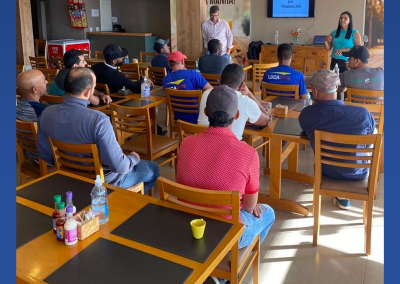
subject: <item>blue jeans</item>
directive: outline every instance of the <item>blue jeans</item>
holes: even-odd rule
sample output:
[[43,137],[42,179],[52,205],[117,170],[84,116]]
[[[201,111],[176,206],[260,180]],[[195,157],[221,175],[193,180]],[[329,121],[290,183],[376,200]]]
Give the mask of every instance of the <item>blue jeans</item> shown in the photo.
[[129,188],[132,186],[141,182],[144,182],[144,191],[146,195],[154,185],[156,181],[159,176],[159,166],[153,162],[145,160],[140,160],[140,162],[135,166],[131,172],[126,174],[118,183],[116,186],[123,188]]
[[239,240],[239,249],[250,245],[258,234],[260,235],[260,243],[262,243],[266,237],[269,231],[275,220],[275,215],[273,209],[269,206],[265,204],[261,204],[261,206],[263,213],[259,219],[251,213],[247,212],[248,211],[242,209],[240,213],[241,221],[245,226],[245,230],[243,234]]

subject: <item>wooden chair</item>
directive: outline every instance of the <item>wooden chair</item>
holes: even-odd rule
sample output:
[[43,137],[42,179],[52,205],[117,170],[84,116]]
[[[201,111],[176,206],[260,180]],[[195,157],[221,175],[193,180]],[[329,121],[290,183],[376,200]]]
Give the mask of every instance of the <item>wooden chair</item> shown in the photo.
[[[162,177],[158,177],[157,183],[161,200],[163,200],[200,211],[204,211],[210,214],[218,216],[224,215],[228,215],[232,216],[232,220],[239,222],[240,211],[239,206],[239,195],[237,191],[220,191],[201,189],[191,187],[179,184]],[[259,236],[257,236],[251,245],[242,249],[238,250],[238,241],[233,247],[231,251],[223,258],[211,275],[224,279],[230,280],[230,283],[242,283],[247,272],[252,265],[253,269],[253,283],[258,284],[259,266],[259,257],[260,251]],[[228,205],[232,209],[209,208],[188,203],[180,200],[214,206]]]
[[110,93],[109,88],[107,84],[97,83],[96,81],[96,85],[95,89],[103,92],[107,95],[110,96]]
[[[313,208],[314,214],[313,246],[317,246],[320,225],[321,195],[360,200],[364,202],[363,222],[365,225],[365,253],[370,256],[371,250],[371,240],[373,209],[373,205],[377,182],[378,174],[378,169],[381,141],[381,135],[346,135],[315,130],[315,175]],[[329,178],[322,175],[322,164],[331,165],[339,167],[354,168],[364,168],[369,169],[369,177],[363,180],[355,181],[342,180]],[[373,148],[355,148],[355,145],[371,145]],[[368,156],[356,156],[356,154],[365,154]],[[340,143],[340,146],[333,145],[330,143]],[[358,161],[364,164],[356,163]]]
[[[266,62],[261,62],[261,54],[260,52],[259,59],[249,59],[247,53],[247,51],[245,55],[245,60],[246,64],[252,66],[253,69],[254,65],[255,64],[259,64],[264,63]],[[250,76],[250,80],[251,79],[253,78],[252,73],[253,72],[249,72]],[[245,77],[246,82],[247,81],[247,77]]]
[[90,68],[96,64],[100,63],[101,61],[86,60],[85,60],[87,64],[86,64],[85,68],[86,67]]
[[[267,98],[267,96],[291,97],[293,97],[293,95],[295,99],[299,99],[299,86],[297,85],[288,85],[274,84],[263,82],[261,84],[262,88],[261,95],[261,100],[263,100]],[[289,93],[280,93],[284,91],[285,92],[291,92]]]
[[95,51],[94,54],[94,58],[99,59],[104,59],[104,56],[103,51]]
[[199,109],[201,100],[202,92],[201,90],[177,90],[169,88],[165,89],[166,99],[166,105],[169,118],[170,136],[171,138],[175,137],[174,132],[178,132],[178,128],[175,122],[175,112],[199,114]]
[[277,63],[258,64],[254,64],[253,66],[252,81],[252,91],[254,95],[262,93],[260,92],[262,91],[257,88],[256,87],[256,82],[260,83],[261,82],[266,71],[267,70],[270,68],[275,67],[279,65],[279,63],[275,62]]
[[152,126],[157,122],[151,121],[148,107],[147,109],[127,107],[116,104],[111,104],[111,118],[113,126],[118,142],[125,153],[128,154],[134,151],[139,154],[142,159],[153,161],[162,156],[170,156],[167,159],[159,163],[159,167],[169,162],[171,166],[173,166],[176,158],[178,147],[178,141],[171,138],[158,135],[152,133]]
[[188,136],[194,135],[202,132],[207,129],[208,129],[208,126],[201,125],[189,123],[181,120],[177,120],[178,129],[179,143],[182,143],[183,139],[187,137]]
[[140,75],[139,64],[137,63],[124,63],[120,68],[120,72],[122,72],[128,79],[135,80],[135,81],[140,80]]
[[364,90],[352,88],[347,88],[347,101],[350,102],[368,104],[383,104],[384,102],[384,91],[382,90]]
[[52,59],[52,63],[56,68],[56,69],[60,70],[64,68],[65,67],[64,62],[62,57],[57,57]]
[[49,84],[53,82],[53,81],[57,75],[59,71],[58,69],[51,69],[37,68],[37,70],[41,71],[44,75]]
[[59,96],[55,95],[46,94],[40,97],[40,102],[47,105],[55,104],[59,104],[63,102],[63,96]]
[[46,58],[44,57],[33,57],[29,56],[29,58],[32,69],[36,69],[41,68],[47,69],[48,67],[48,63]]
[[44,176],[48,174],[49,170],[54,171],[55,168],[48,169],[47,163],[38,156],[38,164],[31,158],[29,158],[27,152],[35,153],[37,155],[37,122],[29,122],[21,121],[17,119],[16,122],[16,144],[17,154],[20,172],[21,184],[27,183],[27,176],[28,176],[34,179]]
[[16,76],[17,78],[19,74],[23,72],[25,72],[25,66],[24,64],[20,65],[17,64],[16,67]]
[[164,85],[162,83],[163,79],[167,74],[166,68],[162,67],[150,67],[152,66],[148,67],[148,78],[153,81],[153,84],[156,85],[160,86]]
[[35,49],[35,57],[42,57],[47,58],[47,40],[41,39],[35,39],[34,43]]
[[185,65],[186,69],[196,70],[196,64],[197,60],[185,60]]
[[82,54],[83,53],[85,60],[88,58],[91,58],[90,53],[92,52],[89,50],[81,50]]
[[139,59],[139,63],[142,63],[151,62],[154,56],[158,55],[157,54],[156,52],[140,52]]
[[50,144],[52,149],[54,160],[57,170],[61,170],[92,179],[96,179],[96,175],[100,175],[103,183],[104,183],[104,175],[102,165],[99,156],[98,150],[96,144],[68,144],[54,139],[49,137]]
[[221,74],[211,74],[201,73],[201,74],[208,83],[213,86],[219,86],[220,84],[221,78]]

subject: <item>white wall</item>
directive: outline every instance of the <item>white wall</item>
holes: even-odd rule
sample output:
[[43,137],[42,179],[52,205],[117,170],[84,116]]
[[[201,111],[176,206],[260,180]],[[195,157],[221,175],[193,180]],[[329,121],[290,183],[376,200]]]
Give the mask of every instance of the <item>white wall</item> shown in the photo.
[[[251,41],[262,40],[264,43],[273,42],[276,30],[279,30],[279,43],[289,42],[293,42],[293,37],[290,30],[301,28],[302,32],[299,41],[300,44],[312,44],[314,39],[314,35],[327,35],[333,30],[337,28],[338,20],[341,13],[348,10],[353,16],[353,28],[357,30],[363,35],[365,16],[365,0],[315,0],[315,18],[305,19],[279,19],[267,18],[267,0],[251,0]],[[309,27],[307,33],[309,37],[305,33]]]

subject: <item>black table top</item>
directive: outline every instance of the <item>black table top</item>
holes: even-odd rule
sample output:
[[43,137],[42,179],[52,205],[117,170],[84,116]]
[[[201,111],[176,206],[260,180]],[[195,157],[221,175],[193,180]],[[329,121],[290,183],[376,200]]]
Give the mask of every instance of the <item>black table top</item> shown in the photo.
[[137,100],[133,99],[125,102],[119,104],[119,105],[127,107],[143,107],[148,105],[152,103],[153,103],[153,101],[147,100]]
[[148,204],[110,233],[115,235],[154,247],[187,258],[204,263],[229,231],[233,224],[208,218],[203,218],[206,222],[205,232],[203,238],[198,240],[193,237],[190,224],[191,220],[200,218],[199,216],[192,214],[152,204]]
[[274,128],[273,133],[290,135],[299,136],[305,135],[305,134],[300,126],[299,122],[297,118],[294,118],[280,117],[277,122]]
[[[17,195],[24,198],[54,209],[54,195],[61,195],[63,201],[65,201],[65,192],[69,191],[73,191],[73,203],[77,210],[80,211],[91,204],[91,198],[90,193],[94,186],[94,184],[59,174],[55,174],[17,191]],[[108,194],[112,193],[115,190],[107,189]]]
[[192,269],[123,245],[102,238],[101,237],[43,280],[48,283],[66,284],[75,283],[94,283],[98,284],[121,283],[130,283],[151,284],[156,283],[175,284],[184,283],[193,271]]

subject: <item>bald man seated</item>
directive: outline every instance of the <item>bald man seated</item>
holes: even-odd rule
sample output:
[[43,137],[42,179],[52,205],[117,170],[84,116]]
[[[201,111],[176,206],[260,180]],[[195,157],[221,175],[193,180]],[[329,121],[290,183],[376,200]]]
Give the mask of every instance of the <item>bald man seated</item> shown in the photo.
[[19,74],[17,78],[17,87],[21,96],[20,100],[16,107],[16,119],[23,121],[30,121],[37,122],[39,117],[41,113],[47,106],[39,102],[40,97],[46,93],[47,87],[47,81],[45,77],[41,71],[37,70],[29,70]]

